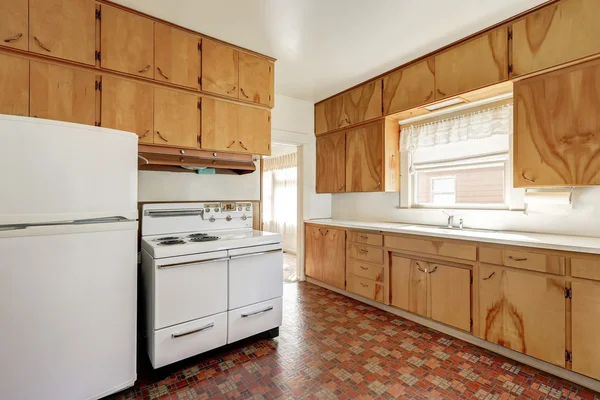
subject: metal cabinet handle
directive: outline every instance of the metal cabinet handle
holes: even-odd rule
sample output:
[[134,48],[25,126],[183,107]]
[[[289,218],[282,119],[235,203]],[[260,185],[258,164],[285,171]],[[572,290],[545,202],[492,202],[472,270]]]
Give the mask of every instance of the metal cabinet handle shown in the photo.
[[368,250],[364,249],[359,249],[359,252],[365,254],[363,253],[368,253]]
[[235,86],[229,91],[227,91],[227,94],[230,94],[234,92],[236,88],[236,86]]
[[342,185],[338,190],[338,191],[342,191],[344,189],[345,185]]
[[34,39],[35,41],[40,47],[48,52],[51,52],[51,50],[43,44],[41,42],[38,38],[34,36]]
[[231,148],[236,142],[237,141],[232,141],[227,147],[227,148]]
[[160,265],[159,264],[158,269],[165,269],[181,267],[211,263],[214,263],[223,261],[227,261],[231,258],[227,257],[222,257],[220,258],[215,258],[198,261],[187,262],[183,263],[169,264]]
[[381,186],[381,182],[378,182],[376,186],[375,185],[375,189],[379,188]]
[[524,171],[522,174],[523,180],[524,178],[527,182],[534,183],[535,183],[535,180],[530,179],[525,176]]
[[243,143],[243,142],[240,141],[239,143],[241,147],[245,150],[249,150],[248,149]]
[[488,280],[492,278],[495,274],[495,272],[492,272],[487,278],[483,278],[483,280]]
[[140,135],[138,135],[139,140],[140,139],[144,138],[148,135],[149,131],[150,130],[146,130],[144,134]]
[[446,96],[446,93],[442,92],[441,90],[437,89],[438,94],[443,95],[441,96]]
[[246,96],[244,97],[249,98],[249,96],[247,96],[243,88],[240,88],[240,90],[243,96]]
[[24,34],[20,33],[16,35],[15,36],[4,39],[4,42],[7,43],[20,39],[23,35]]
[[368,239],[368,236],[361,235],[360,238],[362,239],[366,239],[364,240]]
[[508,258],[514,261],[527,261],[527,258],[522,258],[510,256]]
[[174,333],[170,336],[173,338],[177,338],[182,337],[196,333],[204,331],[210,329],[214,327],[214,323],[211,323],[203,327],[186,332],[178,333]]
[[427,272],[430,273],[430,274],[435,272],[437,270],[437,266],[433,266],[435,267],[431,270]]
[[147,66],[138,71],[138,73],[142,73],[148,71],[150,69],[150,65],[147,65]]
[[426,97],[424,101],[426,102],[430,100],[431,99],[433,95],[433,91],[431,91],[429,95]]
[[422,269],[419,263],[416,263],[418,270],[425,273],[427,272],[427,269]]
[[165,79],[169,80],[169,77],[164,73],[163,72],[160,67],[157,67],[157,69],[160,75],[164,77]]
[[267,308],[255,312],[249,313],[245,313],[241,315],[242,318],[246,318],[248,317],[257,315],[265,313],[269,311],[273,310],[274,307],[272,306],[268,306]]
[[168,138],[167,140],[159,131],[156,131],[157,135],[163,140],[166,142],[168,142]]
[[363,270],[368,270],[368,267],[361,266],[359,267]]
[[282,251],[282,249],[274,249],[276,250],[272,250],[255,253],[248,254],[235,256],[230,257],[231,260],[250,257],[263,255],[275,253],[281,253]]
[[366,288],[366,287],[370,286],[361,282],[360,284],[361,286]]

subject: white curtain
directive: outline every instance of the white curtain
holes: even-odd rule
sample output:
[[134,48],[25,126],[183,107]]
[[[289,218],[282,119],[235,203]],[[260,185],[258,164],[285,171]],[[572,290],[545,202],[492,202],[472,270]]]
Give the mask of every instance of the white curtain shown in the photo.
[[263,169],[263,220],[264,224],[263,229],[267,231],[280,233],[283,238],[283,246],[285,251],[296,253],[297,241],[297,161],[296,152],[283,156],[265,159]]
[[512,104],[496,107],[469,114],[466,114],[451,118],[420,125],[413,125],[402,128],[400,146],[400,150],[414,152],[417,148],[430,147],[438,145],[466,141],[472,139],[477,139],[489,137],[493,135],[508,135],[512,124],[512,114],[513,108]]

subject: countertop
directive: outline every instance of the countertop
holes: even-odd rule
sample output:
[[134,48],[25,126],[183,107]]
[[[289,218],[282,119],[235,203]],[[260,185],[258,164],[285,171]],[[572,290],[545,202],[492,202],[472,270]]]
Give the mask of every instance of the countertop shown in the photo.
[[518,246],[594,254],[600,254],[600,238],[579,236],[561,235],[511,231],[479,230],[472,230],[467,228],[463,230],[424,225],[397,223],[373,222],[352,220],[330,219],[315,219],[306,221],[306,223],[319,224],[347,228],[378,231],[423,236],[488,243]]

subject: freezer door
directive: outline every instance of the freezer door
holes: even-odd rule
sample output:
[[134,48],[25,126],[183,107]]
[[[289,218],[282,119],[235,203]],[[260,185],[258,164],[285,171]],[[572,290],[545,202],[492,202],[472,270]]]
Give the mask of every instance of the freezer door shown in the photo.
[[131,133],[90,126],[31,118],[0,115],[0,203],[0,226],[21,223],[35,223],[119,216],[137,220],[137,136]]

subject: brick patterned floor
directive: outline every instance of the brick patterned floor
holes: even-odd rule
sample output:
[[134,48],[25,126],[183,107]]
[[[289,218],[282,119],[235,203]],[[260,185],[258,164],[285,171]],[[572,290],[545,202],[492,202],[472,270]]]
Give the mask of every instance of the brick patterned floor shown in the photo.
[[154,372],[154,382],[141,374],[135,387],[117,395],[113,399],[171,399],[175,400],[212,399],[427,399],[431,398],[450,399],[600,399],[599,395],[576,385],[401,318],[308,283],[285,284],[284,297],[284,321],[279,338],[242,343],[207,355],[202,355]]

